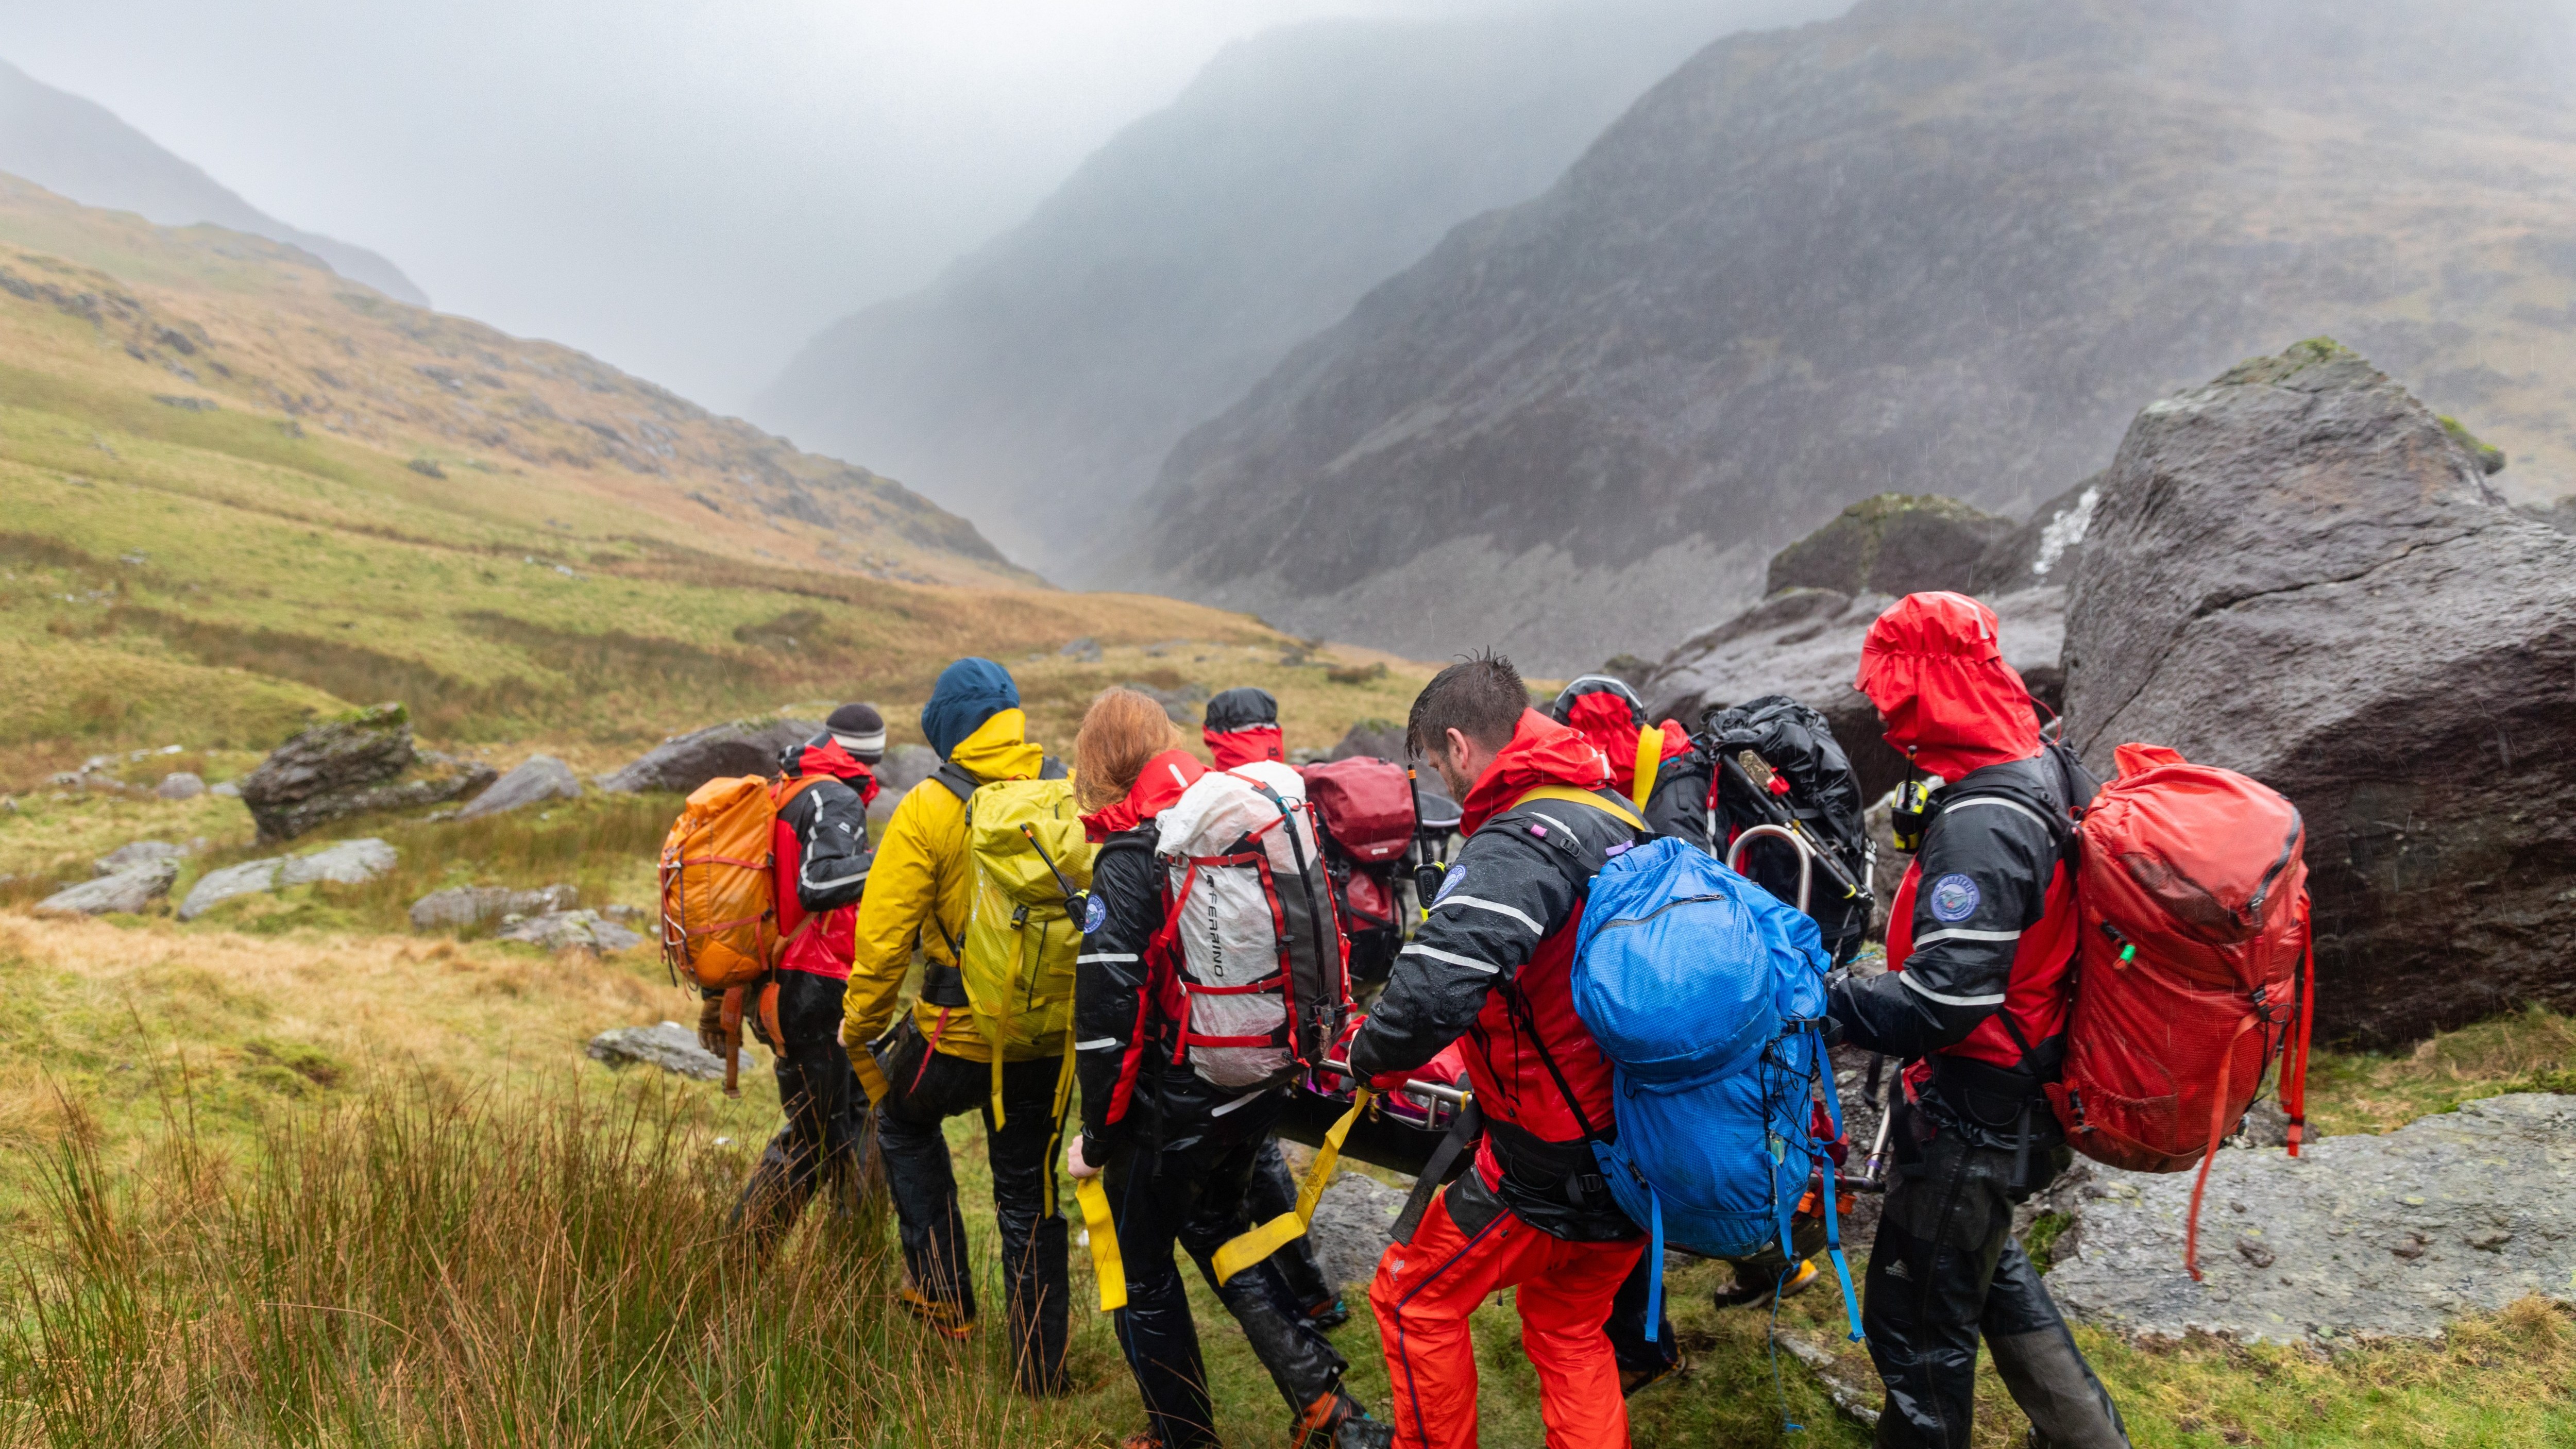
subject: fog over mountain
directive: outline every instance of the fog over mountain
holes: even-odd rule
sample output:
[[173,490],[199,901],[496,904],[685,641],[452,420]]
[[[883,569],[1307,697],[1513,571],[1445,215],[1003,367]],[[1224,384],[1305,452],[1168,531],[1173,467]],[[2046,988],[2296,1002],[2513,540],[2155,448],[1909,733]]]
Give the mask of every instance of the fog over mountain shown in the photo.
[[327,262],[335,272],[405,302],[426,307],[429,299],[389,260],[364,248],[302,230],[264,214],[190,162],[174,154],[100,105],[37,81],[6,61],[0,61],[0,172],[23,178],[85,205],[133,212],[163,226],[211,223],[294,246]]
[[1122,578],[1425,658],[1500,642],[1546,673],[1663,647],[1757,592],[1763,559],[1855,499],[1887,490],[1942,492],[1994,509],[2021,509],[2101,467],[2139,405],[2244,358],[2320,332],[2350,343],[2514,458],[2499,482],[2523,499],[2561,492],[2576,466],[2576,67],[2566,5],[2519,0],[1865,0],[1840,20],[1718,41],[1648,93],[1537,200],[1470,220],[1177,447],[1137,518]]
[[1092,563],[1098,546],[1124,543],[1125,511],[1185,431],[1232,403],[1299,341],[1336,321],[1369,288],[1418,258],[1460,219],[1537,194],[1644,89],[1711,38],[1729,29],[1831,12],[1830,0],[1621,0],[1434,21],[1342,20],[1287,27],[1229,47],[1168,108],[1126,127],[1022,224],[958,263],[926,291],[862,311],[817,336],[751,412],[808,446],[868,460],[975,518],[1014,557],[1063,582],[1110,581]]

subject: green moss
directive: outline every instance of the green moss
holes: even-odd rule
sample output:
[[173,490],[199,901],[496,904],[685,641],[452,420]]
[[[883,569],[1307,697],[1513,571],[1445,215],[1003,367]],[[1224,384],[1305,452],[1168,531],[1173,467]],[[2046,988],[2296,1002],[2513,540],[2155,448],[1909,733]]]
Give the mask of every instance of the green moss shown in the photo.
[[2024,1251],[2040,1274],[2046,1274],[2053,1265],[2053,1253],[2056,1242],[2074,1220],[2071,1214],[2060,1212],[2046,1212],[2038,1215],[2023,1238]]

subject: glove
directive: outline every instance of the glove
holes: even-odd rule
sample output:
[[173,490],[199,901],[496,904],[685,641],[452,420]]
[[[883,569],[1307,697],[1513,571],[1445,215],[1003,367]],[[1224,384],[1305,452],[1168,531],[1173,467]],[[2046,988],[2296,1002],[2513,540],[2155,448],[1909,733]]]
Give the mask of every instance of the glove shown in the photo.
[[721,1061],[725,1055],[726,1047],[722,1017],[723,1002],[719,995],[704,998],[697,1030],[698,1040],[702,1047]]

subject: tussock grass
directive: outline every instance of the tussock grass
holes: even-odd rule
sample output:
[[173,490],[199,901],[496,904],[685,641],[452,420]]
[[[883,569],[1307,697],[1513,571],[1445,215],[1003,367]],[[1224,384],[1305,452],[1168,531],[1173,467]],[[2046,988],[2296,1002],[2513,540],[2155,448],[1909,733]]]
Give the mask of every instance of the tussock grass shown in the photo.
[[2319,1051],[2310,1072],[2309,1115],[2319,1133],[2385,1132],[2427,1115],[2449,1111],[2467,1101],[2521,1091],[2576,1092],[2576,1018],[2536,1006],[2430,1037],[2405,1051],[2391,1054]]
[[191,1128],[184,1093],[169,1101],[169,1132],[138,1180],[110,1173],[87,1131],[67,1132],[42,1165],[45,1221],[9,1255],[17,1305],[0,1337],[0,1425],[15,1444],[164,1446],[237,1444],[976,1445],[1073,1439],[1042,1408],[1010,1393],[990,1335],[958,1350],[931,1340],[896,1315],[890,1291],[893,1270],[866,1215],[806,1232],[781,1258],[757,1268],[733,1247],[724,1225],[736,1179],[690,1145],[693,1099],[657,1085],[621,1093],[498,1098],[421,1081],[376,1085],[342,1109],[279,1115],[240,1169],[205,1151]]

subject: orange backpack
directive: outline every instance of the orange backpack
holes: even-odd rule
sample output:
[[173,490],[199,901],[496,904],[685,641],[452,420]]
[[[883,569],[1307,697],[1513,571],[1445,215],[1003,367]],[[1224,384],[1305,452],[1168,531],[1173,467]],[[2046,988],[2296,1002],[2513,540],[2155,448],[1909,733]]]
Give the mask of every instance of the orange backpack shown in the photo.
[[771,1042],[781,1041],[776,1015],[776,984],[770,977],[792,935],[780,937],[775,889],[774,830],[779,811],[818,776],[774,783],[761,776],[713,778],[690,794],[666,837],[659,860],[662,954],[677,984],[682,978],[704,990],[723,992],[725,1095],[736,1096],[745,992],[758,987],[757,1007]]

